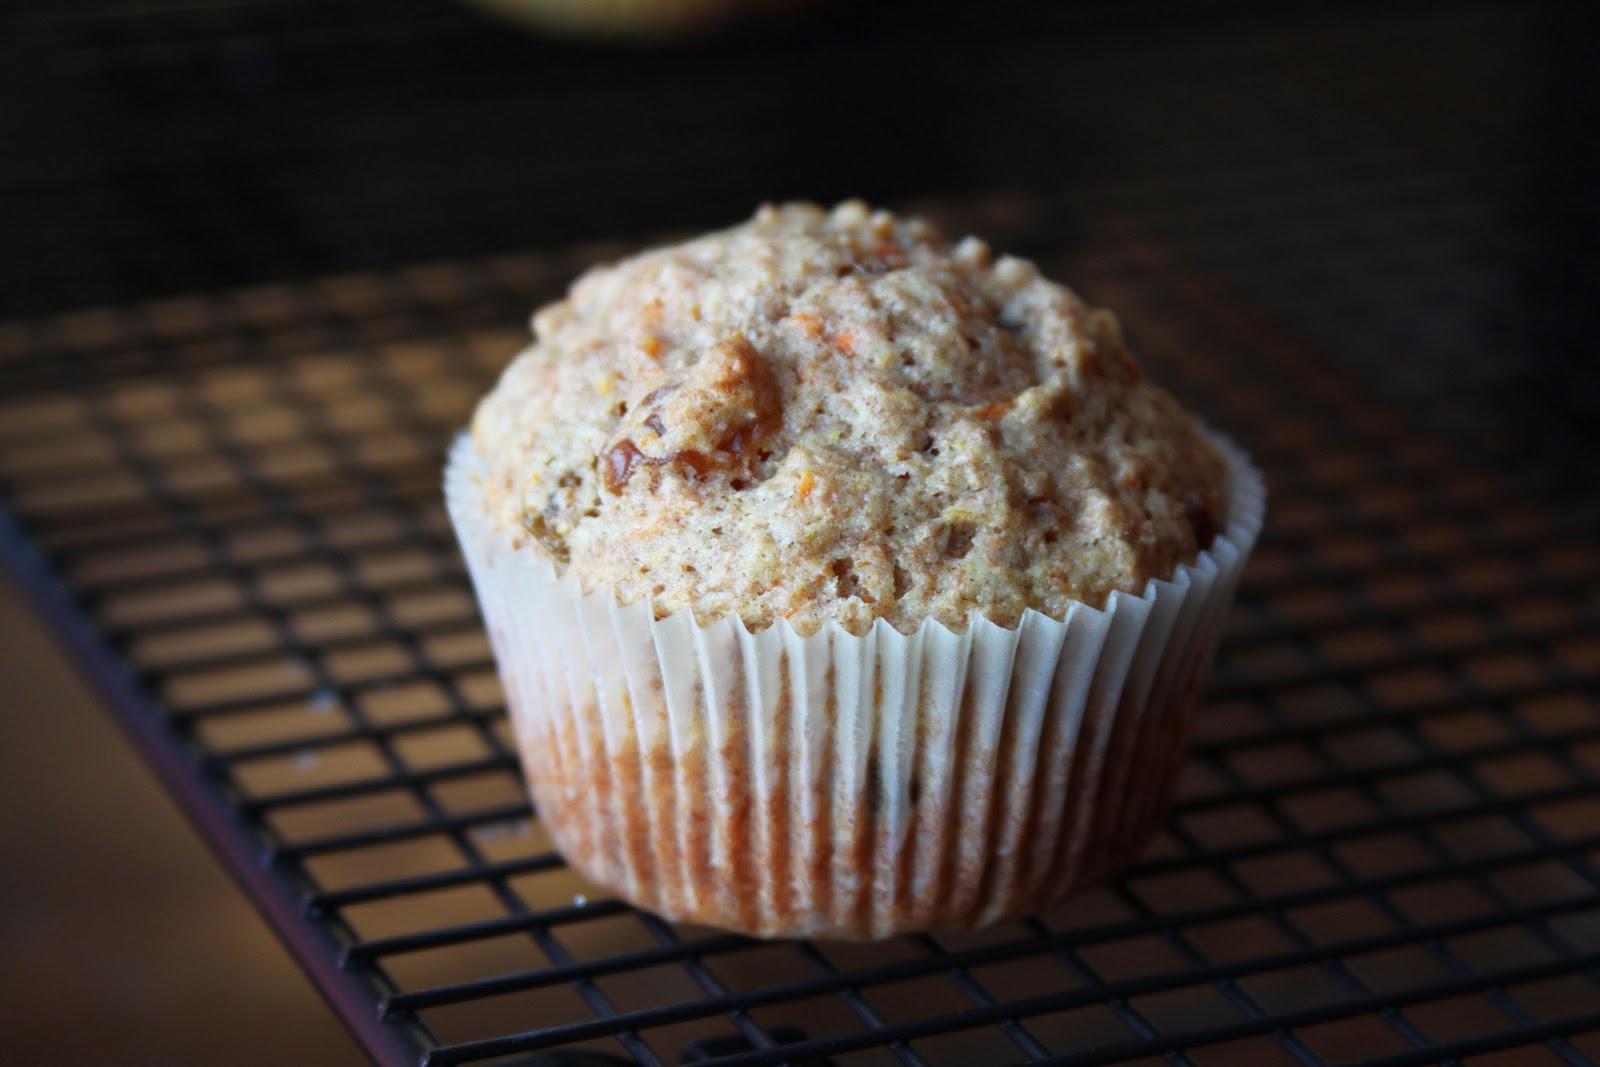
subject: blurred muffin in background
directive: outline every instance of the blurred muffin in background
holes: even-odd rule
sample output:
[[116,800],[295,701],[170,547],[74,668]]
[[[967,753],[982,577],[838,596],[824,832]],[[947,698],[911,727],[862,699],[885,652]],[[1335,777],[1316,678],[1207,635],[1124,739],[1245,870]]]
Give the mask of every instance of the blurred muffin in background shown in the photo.
[[485,11],[538,28],[564,34],[611,39],[658,39],[705,32],[739,21],[766,19],[808,6],[809,0],[466,0],[469,4]]

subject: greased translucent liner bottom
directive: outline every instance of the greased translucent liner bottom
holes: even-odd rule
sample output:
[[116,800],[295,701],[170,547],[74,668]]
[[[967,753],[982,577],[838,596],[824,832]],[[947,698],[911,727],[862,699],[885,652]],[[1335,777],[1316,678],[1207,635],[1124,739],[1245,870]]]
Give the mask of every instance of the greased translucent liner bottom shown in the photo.
[[978,617],[960,634],[931,619],[907,636],[881,621],[859,638],[832,624],[803,637],[784,620],[754,634],[732,616],[699,627],[687,609],[657,620],[648,601],[622,606],[608,589],[583,595],[576,579],[494,529],[481,498],[481,462],[465,434],[452,448],[445,475],[446,500],[485,617],[535,806],[561,851],[587,877],[655,913],[770,937],[809,935],[869,940],[912,930],[974,926],[1042,908],[1110,873],[1141,849],[1165,817],[1180,769],[1191,714],[1207,674],[1244,564],[1262,526],[1266,495],[1260,474],[1231,442],[1213,437],[1228,462],[1227,519],[1209,550],[1136,596],[1115,592],[1102,610],[1075,602],[1061,622],[1030,610],[1013,630]]

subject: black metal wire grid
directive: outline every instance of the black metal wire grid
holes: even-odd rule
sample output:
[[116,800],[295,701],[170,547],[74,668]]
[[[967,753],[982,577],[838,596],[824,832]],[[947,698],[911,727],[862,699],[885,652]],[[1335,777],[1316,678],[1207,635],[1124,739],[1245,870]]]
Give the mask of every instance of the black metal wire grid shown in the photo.
[[554,852],[523,796],[487,648],[439,501],[441,448],[520,341],[526,307],[604,249],[434,265],[12,323],[0,362],[17,389],[0,410],[5,555],[83,658],[134,737],[376,1060],[444,1064],[609,1054],[644,1064],[1285,1063],[1600,1063],[1600,637],[1594,509],[1542,455],[1486,434],[1471,449],[1430,434],[1131,224],[1112,222],[1062,249],[1021,209],[998,205],[976,228],[1024,231],[1049,268],[1123,313],[1155,373],[1253,450],[1273,485],[1273,520],[1241,592],[1176,811],[1155,848],[1111,884],[1039,917],[978,932],[908,937],[878,946],[761,942],[642,915],[586,884]]

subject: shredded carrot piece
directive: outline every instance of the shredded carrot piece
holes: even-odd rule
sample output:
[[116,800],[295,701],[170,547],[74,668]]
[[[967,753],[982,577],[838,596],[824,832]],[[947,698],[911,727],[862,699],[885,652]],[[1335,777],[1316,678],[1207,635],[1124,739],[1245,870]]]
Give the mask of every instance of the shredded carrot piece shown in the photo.
[[798,499],[802,502],[806,501],[811,494],[816,482],[815,475],[808,470],[803,472],[800,478],[797,491]]
[[846,330],[835,334],[833,338],[833,345],[846,354],[853,354],[855,349],[856,337],[853,331]]
[[1013,406],[1013,398],[1004,398],[984,405],[973,412],[978,418],[988,420],[997,420],[1003,417]]
[[641,350],[651,359],[659,359],[661,354],[662,344],[660,338],[654,335],[650,335],[643,340],[640,345]]
[[790,316],[803,332],[811,336],[817,336],[821,334],[823,329],[821,321],[816,316],[802,313]]

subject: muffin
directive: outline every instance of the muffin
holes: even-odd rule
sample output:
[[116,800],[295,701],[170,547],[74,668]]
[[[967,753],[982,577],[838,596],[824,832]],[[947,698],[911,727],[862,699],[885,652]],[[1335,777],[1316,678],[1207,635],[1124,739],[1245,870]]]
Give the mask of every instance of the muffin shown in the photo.
[[692,0],[469,0],[473,5],[493,14],[553,32],[608,39],[655,39],[700,33],[744,19],[760,22],[801,7],[804,0]]
[[512,362],[450,455],[446,496],[489,629],[535,804],[564,855],[591,879],[656,912],[755,934],[881,937],[908,930],[974,925],[1045,906],[1112,870],[1146,843],[1169,805],[1189,718],[1263,510],[1262,481],[1242,455],[1144,379],[1112,316],[971,237],[952,245],[929,224],[846,203],[829,212],[805,204],[763,208],[745,225],[590,271],[534,319],[535,343]]

